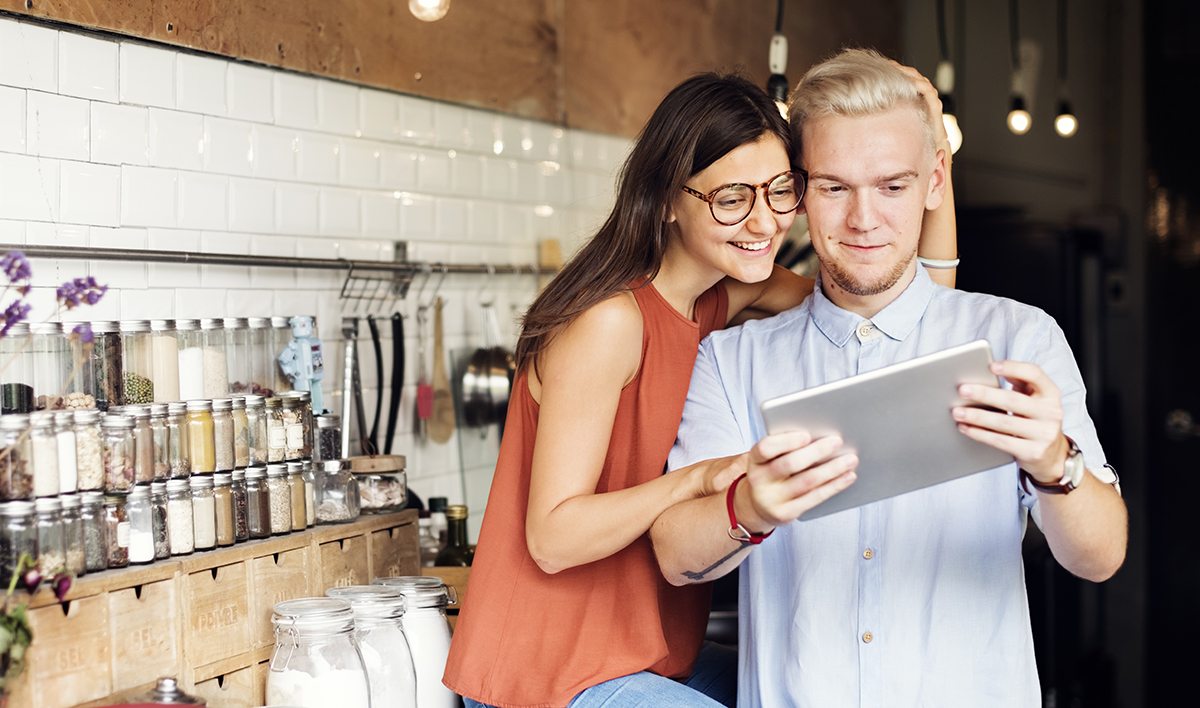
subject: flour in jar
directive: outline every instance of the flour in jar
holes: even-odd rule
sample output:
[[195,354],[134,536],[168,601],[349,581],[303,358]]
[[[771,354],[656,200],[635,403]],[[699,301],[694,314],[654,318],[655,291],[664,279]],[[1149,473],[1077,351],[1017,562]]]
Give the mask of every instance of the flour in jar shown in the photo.
[[368,708],[370,704],[366,677],[362,671],[331,669],[314,677],[306,672],[293,670],[270,671],[267,682],[266,706],[293,706],[303,708],[327,708],[334,705],[340,708]]

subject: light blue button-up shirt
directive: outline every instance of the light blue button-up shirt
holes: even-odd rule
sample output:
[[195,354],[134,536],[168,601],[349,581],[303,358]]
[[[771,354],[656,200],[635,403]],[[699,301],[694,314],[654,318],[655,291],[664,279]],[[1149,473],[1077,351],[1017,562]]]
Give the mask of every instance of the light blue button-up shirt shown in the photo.
[[[740,567],[740,707],[948,706],[1040,706],[1039,690],[1024,583],[1021,544],[1028,510],[1035,507],[1037,497],[1022,492],[1015,463],[905,495],[777,529]],[[1085,390],[1073,356],[1058,325],[1042,311],[1013,301],[940,287],[919,267],[915,279],[897,299],[868,321],[831,303],[818,288],[803,305],[782,315],[713,334],[701,344],[670,468],[745,451],[766,434],[759,407],[767,399],[869,371],[982,338],[990,342],[994,357],[1037,363],[1062,390],[1065,432],[1079,444],[1089,469],[1100,469],[1106,461],[1085,408]]]

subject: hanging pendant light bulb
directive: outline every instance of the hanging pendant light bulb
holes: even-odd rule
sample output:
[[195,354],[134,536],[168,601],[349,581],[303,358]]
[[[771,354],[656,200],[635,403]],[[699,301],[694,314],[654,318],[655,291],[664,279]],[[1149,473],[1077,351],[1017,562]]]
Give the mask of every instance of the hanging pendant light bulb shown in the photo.
[[956,118],[956,105],[953,97],[954,79],[954,71],[952,63],[944,59],[938,65],[935,74],[935,83],[942,105],[942,118],[949,142],[952,154],[957,153],[962,144],[963,137]]
[[1068,138],[1074,135],[1078,127],[1078,122],[1076,118],[1073,114],[1069,103],[1065,100],[1059,102],[1058,113],[1055,119],[1055,130],[1061,137]]
[[1028,132],[1032,124],[1032,119],[1030,114],[1025,107],[1025,101],[1023,97],[1019,95],[1014,95],[1011,100],[1010,107],[1010,111],[1007,118],[1007,124],[1011,132],[1017,135],[1023,135]]
[[450,4],[450,0],[409,0],[409,7],[410,11],[417,19],[428,22],[437,21],[447,14]]
[[1067,0],[1059,0],[1057,9],[1058,41],[1057,45],[1058,59],[1058,87],[1059,95],[1058,108],[1054,124],[1056,131],[1060,137],[1068,138],[1074,135],[1078,127],[1078,122],[1067,99],[1068,48],[1067,21]]
[[785,74],[788,55],[788,44],[786,36],[782,34],[782,16],[784,4],[784,0],[778,2],[776,28],[769,45],[768,59],[770,74],[767,84],[767,92],[774,100],[782,116],[787,119],[787,102],[789,87]]

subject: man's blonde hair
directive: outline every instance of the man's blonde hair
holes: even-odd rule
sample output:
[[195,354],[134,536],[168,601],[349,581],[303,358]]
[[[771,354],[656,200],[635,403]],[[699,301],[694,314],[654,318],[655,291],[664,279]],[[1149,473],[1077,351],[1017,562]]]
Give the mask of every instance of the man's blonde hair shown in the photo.
[[798,155],[803,155],[802,127],[807,120],[829,116],[856,117],[872,116],[898,108],[910,108],[916,111],[921,120],[923,136],[930,158],[936,153],[935,133],[932,114],[909,74],[873,49],[843,49],[832,57],[810,68],[790,96],[788,110],[793,142]]

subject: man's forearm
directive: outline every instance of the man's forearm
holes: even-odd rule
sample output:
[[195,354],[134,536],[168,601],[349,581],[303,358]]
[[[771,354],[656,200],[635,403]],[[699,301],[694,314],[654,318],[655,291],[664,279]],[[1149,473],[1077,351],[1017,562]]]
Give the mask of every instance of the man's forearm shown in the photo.
[[1041,527],[1057,561],[1071,573],[1094,582],[1101,582],[1112,576],[1124,561],[1128,536],[1128,519],[1124,502],[1114,488],[1086,473],[1079,487],[1067,495],[1039,494],[1039,505],[1041,509]]
[[724,575],[736,568],[747,556],[753,545],[736,542],[728,536],[728,522],[724,493],[677,504],[661,514],[651,529],[651,537],[664,577],[675,586],[711,581]]

